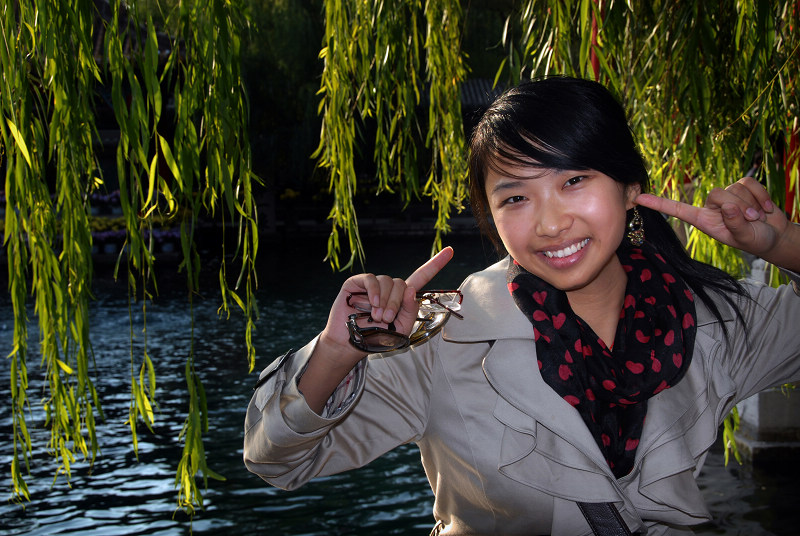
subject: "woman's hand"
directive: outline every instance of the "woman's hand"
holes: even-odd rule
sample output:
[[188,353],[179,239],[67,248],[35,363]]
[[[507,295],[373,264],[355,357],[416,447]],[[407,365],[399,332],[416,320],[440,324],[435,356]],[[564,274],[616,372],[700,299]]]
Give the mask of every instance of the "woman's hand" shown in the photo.
[[716,240],[760,257],[773,264],[795,271],[800,270],[800,227],[791,224],[784,213],[772,202],[765,188],[752,177],[746,177],[724,189],[716,188],[710,192],[703,208],[647,194],[641,194],[635,199],[636,203],[677,218],[694,226]]
[[[320,343],[333,350],[340,349],[338,353],[349,354],[350,368],[367,354],[352,346],[349,340],[349,332],[346,326],[349,315],[358,312],[369,312],[375,326],[385,327],[393,321],[395,330],[408,336],[417,317],[419,307],[416,298],[416,292],[428,283],[453,257],[453,248],[447,247],[418,268],[405,280],[384,275],[360,274],[346,280],[332,306],[327,324],[321,336]],[[355,293],[353,298],[348,306],[348,298]],[[366,296],[357,296],[357,294],[366,292]],[[357,310],[352,306],[359,303]]]
[[[427,284],[453,258],[453,248],[447,247],[418,268],[405,280],[384,275],[360,274],[346,280],[335,300],[330,312],[327,324],[320,336],[313,354],[298,386],[310,407],[319,413],[332,392],[346,375],[366,354],[352,345],[346,324],[350,315],[357,312],[369,312],[374,321],[371,325],[383,327],[394,321],[394,330],[409,336],[417,317],[419,305],[416,300],[416,292]],[[348,305],[348,298],[351,294],[364,292],[366,296],[353,297]],[[355,302],[361,303],[358,310],[352,306]]]

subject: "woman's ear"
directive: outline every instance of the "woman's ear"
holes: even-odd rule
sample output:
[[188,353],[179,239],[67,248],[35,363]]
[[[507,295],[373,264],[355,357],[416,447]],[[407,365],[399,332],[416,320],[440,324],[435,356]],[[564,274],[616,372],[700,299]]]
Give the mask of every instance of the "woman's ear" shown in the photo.
[[642,189],[640,184],[636,183],[627,186],[625,191],[626,201],[626,210],[631,210],[635,205],[634,200],[642,193]]

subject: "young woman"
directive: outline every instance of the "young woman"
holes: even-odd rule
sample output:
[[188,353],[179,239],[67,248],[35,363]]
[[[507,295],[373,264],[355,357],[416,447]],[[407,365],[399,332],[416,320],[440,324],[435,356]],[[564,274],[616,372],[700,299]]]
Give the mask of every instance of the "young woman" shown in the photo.
[[[322,333],[298,352],[287,354],[265,369],[246,415],[244,457],[247,468],[275,486],[292,490],[314,477],[360,467],[400,444],[417,442],[434,495],[435,534],[536,534],[581,535],[599,533],[683,534],[710,517],[694,479],[723,419],[737,402],[765,388],[800,379],[800,298],[789,285],[777,289],[734,280],[720,271],[690,259],[661,213],[678,217],[724,243],[746,250],[786,269],[800,273],[800,226],[792,225],[756,181],[749,179],[710,193],[703,209],[647,195],[648,178],[620,105],[601,85],[587,81],[557,77],[523,84],[500,97],[481,119],[471,141],[471,203],[481,226],[509,256],[463,282],[460,310],[452,300],[440,319],[450,317],[434,335],[416,329],[438,321],[429,316],[420,323],[419,292],[454,254],[448,247],[406,279],[361,273],[344,282]],[[436,312],[438,296],[427,296],[423,309]],[[372,350],[397,350],[366,356]]]

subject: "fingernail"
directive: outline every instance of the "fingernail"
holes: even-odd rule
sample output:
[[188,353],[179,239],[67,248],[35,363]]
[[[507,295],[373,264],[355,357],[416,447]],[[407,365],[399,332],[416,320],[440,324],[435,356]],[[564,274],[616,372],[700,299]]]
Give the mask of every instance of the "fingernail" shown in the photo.
[[750,207],[748,207],[745,211],[745,216],[750,220],[756,220],[760,219],[760,217],[759,212],[754,209]]
[[394,320],[395,316],[394,310],[388,309],[384,312],[383,317],[383,322],[388,323]]
[[764,204],[765,209],[766,211],[771,213],[775,209],[775,205],[774,204],[771,200],[767,200]]

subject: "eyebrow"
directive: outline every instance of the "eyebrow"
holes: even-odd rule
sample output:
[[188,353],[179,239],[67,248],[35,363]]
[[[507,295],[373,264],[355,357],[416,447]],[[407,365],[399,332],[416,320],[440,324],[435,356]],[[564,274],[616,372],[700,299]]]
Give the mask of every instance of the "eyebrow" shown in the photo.
[[504,190],[511,189],[520,185],[523,181],[521,178],[516,180],[507,180],[499,183],[491,190],[490,195],[492,195],[500,191]]
[[550,172],[561,173],[568,170],[557,168],[542,168],[534,166],[525,168],[526,173],[516,175],[510,174],[504,170],[500,170],[501,182],[494,187],[487,195],[492,195],[500,191],[510,189],[519,186],[522,182],[543,177]]

